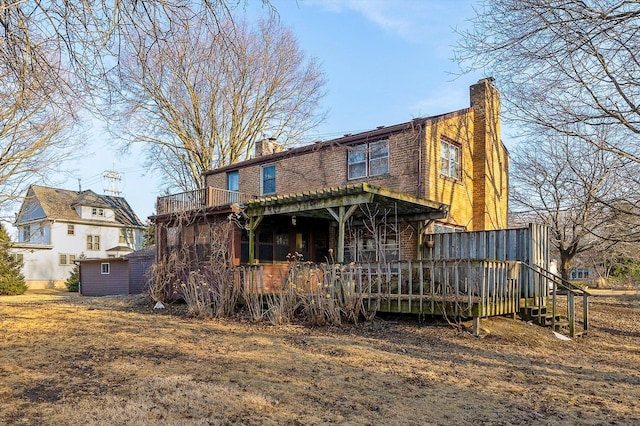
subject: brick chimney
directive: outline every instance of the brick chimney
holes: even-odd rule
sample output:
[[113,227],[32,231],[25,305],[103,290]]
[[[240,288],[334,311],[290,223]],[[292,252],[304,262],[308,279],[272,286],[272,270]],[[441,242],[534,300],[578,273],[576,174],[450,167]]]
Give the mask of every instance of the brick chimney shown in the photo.
[[257,141],[255,145],[255,157],[265,156],[280,152],[282,151],[282,145],[276,142],[276,138],[264,138],[264,139]]
[[480,80],[470,87],[470,100],[474,115],[473,178],[474,182],[473,201],[473,214],[474,230],[506,228],[506,214],[508,206],[508,154],[502,143],[500,129],[500,94],[493,84],[495,78],[489,77]]

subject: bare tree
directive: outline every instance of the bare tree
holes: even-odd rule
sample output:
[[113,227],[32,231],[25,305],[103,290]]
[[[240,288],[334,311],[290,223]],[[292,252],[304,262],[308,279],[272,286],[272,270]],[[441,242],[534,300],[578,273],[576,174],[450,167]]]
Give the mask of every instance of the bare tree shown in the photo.
[[552,243],[557,251],[559,259],[559,271],[564,279],[568,279],[573,259],[582,253],[599,250],[605,251],[622,242],[638,240],[638,221],[628,221],[622,226],[624,215],[620,214],[622,207],[634,211],[633,217],[637,217],[635,208],[624,202],[626,195],[625,185],[620,183],[620,177],[630,171],[637,163],[594,147],[581,139],[555,135],[518,146],[513,154],[512,169],[511,207],[522,220],[539,222],[549,226]]
[[455,55],[465,71],[481,69],[496,78],[496,83],[504,95],[506,111],[522,125],[533,124],[527,129],[534,134],[541,127],[589,142],[602,149],[640,162],[640,145],[637,141],[640,130],[640,4],[636,1],[611,0],[485,0],[479,4],[471,30],[461,32],[462,37]]
[[[121,89],[115,76],[121,74],[125,54],[130,51],[128,43],[136,41],[129,35],[138,34],[151,45],[192,24],[216,28],[220,23],[230,21],[232,7],[243,5],[246,1],[210,0],[144,0],[130,1],[102,0],[73,1],[61,0],[28,0],[16,1],[0,0],[0,207],[24,190],[24,185],[54,168],[73,146],[70,129],[77,123],[76,114],[83,106],[110,115],[107,111],[114,97]],[[270,7],[268,0],[256,0]]]
[[28,184],[35,178],[42,178],[63,159],[68,157],[66,151],[75,145],[68,132],[76,122],[76,113],[78,106],[76,93],[71,88],[73,80],[57,55],[47,44],[29,36],[22,27],[11,25],[18,23],[20,15],[11,9],[5,9],[0,16],[0,23],[3,27],[3,34],[0,38],[0,210],[5,210],[15,199],[23,194]]
[[324,78],[316,61],[305,57],[291,32],[280,24],[278,18],[272,15],[253,28],[245,22],[228,20],[215,27],[207,25],[175,24],[171,32],[161,37],[148,31],[132,33],[120,80],[123,88],[118,122],[114,129],[130,143],[147,143],[149,166],[159,168],[170,184],[186,191],[201,187],[201,174],[205,171],[247,159],[256,141],[268,136],[277,138],[283,145],[294,141],[322,120],[324,115],[316,112],[323,93]]

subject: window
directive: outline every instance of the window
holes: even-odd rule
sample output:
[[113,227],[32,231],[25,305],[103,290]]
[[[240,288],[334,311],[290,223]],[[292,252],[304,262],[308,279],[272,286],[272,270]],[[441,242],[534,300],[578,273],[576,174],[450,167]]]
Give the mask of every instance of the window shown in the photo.
[[572,280],[580,280],[589,279],[591,275],[590,270],[588,269],[583,269],[577,268],[579,269],[573,269],[570,271],[570,275],[569,279]]
[[377,176],[389,173],[389,152],[387,139],[380,141],[359,145],[352,148],[348,151],[348,179],[355,179],[370,176]]
[[363,144],[355,147],[348,152],[348,179],[354,179],[368,176],[367,175],[367,165],[366,161],[367,157],[367,145]]
[[76,256],[74,255],[68,255],[68,258],[69,264],[73,264],[75,260]]
[[227,172],[227,189],[230,191],[239,191],[239,172],[237,171]]
[[100,236],[96,235],[88,235],[87,238],[87,250],[98,251],[100,250]]
[[237,171],[227,172],[227,190],[230,191],[229,196],[229,203],[237,203],[239,198],[237,193],[239,190],[239,172]]
[[12,256],[15,262],[22,266],[24,263],[24,258],[23,254],[12,254]]
[[434,224],[434,233],[438,234],[439,233],[463,232],[466,229],[463,227],[459,227],[451,225],[447,225],[439,223]]
[[105,263],[101,263],[101,274],[110,274],[110,263],[106,262]]
[[386,262],[398,260],[400,256],[400,239],[397,230],[392,227],[385,225],[381,225],[376,228],[376,235],[373,235],[370,230],[365,227],[354,227],[353,233],[349,236],[350,241],[347,244],[345,255],[350,261],[369,262]]
[[96,207],[92,208],[92,216],[104,216],[104,209],[100,208],[94,208]]
[[62,265],[67,265],[67,255],[65,254],[60,254],[59,257],[59,264]]
[[123,229],[120,229],[119,239],[119,243],[122,244],[126,244],[133,243],[133,230],[131,229],[121,228]]
[[441,138],[441,150],[440,154],[441,164],[441,175],[455,179],[460,179],[460,158],[461,148],[459,144]]
[[31,236],[31,231],[30,226],[25,226],[23,227],[22,228],[22,240],[23,242],[27,242],[30,240]]
[[276,193],[276,172],[275,165],[262,166],[261,192],[262,195],[272,194]]
[[74,225],[70,224],[71,225],[67,225],[67,235],[75,235],[75,229]]

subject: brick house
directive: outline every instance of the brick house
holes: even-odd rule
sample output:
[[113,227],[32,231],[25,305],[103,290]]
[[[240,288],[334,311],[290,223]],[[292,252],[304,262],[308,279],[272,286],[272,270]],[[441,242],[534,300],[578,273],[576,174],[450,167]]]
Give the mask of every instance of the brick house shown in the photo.
[[455,230],[475,231],[507,228],[509,154],[500,139],[500,96],[489,78],[470,86],[470,107],[416,120],[294,148],[282,150],[274,140],[257,142],[255,156],[248,160],[206,172],[203,177],[204,190],[158,198],[158,214],[151,219],[156,223],[158,260],[178,244],[191,247],[195,256],[205,258],[209,243],[205,229],[217,221],[226,220],[230,213],[241,209],[245,215],[243,227],[236,230],[229,244],[234,264],[286,262],[288,254],[298,252],[306,260],[322,262],[331,257],[338,262],[423,259],[429,244],[429,234]]

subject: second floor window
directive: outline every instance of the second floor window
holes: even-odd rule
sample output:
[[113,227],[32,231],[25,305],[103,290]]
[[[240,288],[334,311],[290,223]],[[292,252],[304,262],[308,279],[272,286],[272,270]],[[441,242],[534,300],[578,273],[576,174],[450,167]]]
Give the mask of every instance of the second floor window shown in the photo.
[[126,244],[133,243],[133,230],[131,229],[122,228],[121,230],[120,228],[119,240],[119,244]]
[[267,166],[263,166],[261,172],[262,176],[261,181],[261,194],[263,195],[272,194],[276,193],[276,172],[275,165],[269,165]]
[[227,173],[227,190],[230,191],[228,195],[228,203],[234,203],[240,201],[237,193],[239,190],[239,171],[232,171]]
[[239,172],[237,171],[227,172],[227,190],[232,191],[239,191]]
[[354,147],[348,151],[348,179],[354,179],[373,176],[383,175],[389,173],[389,152],[387,139],[380,141],[359,145]]
[[100,249],[100,236],[96,235],[87,235],[87,250],[94,251],[99,251]]
[[68,226],[67,224],[67,235],[74,235],[75,233],[75,228],[73,224],[69,224]]
[[460,172],[461,146],[448,140],[442,139],[441,142],[440,162],[441,170],[441,175],[447,177],[454,179],[460,179]]
[[30,226],[25,226],[23,227],[22,228],[22,241],[25,242],[29,242],[29,241],[31,238],[31,230]]

